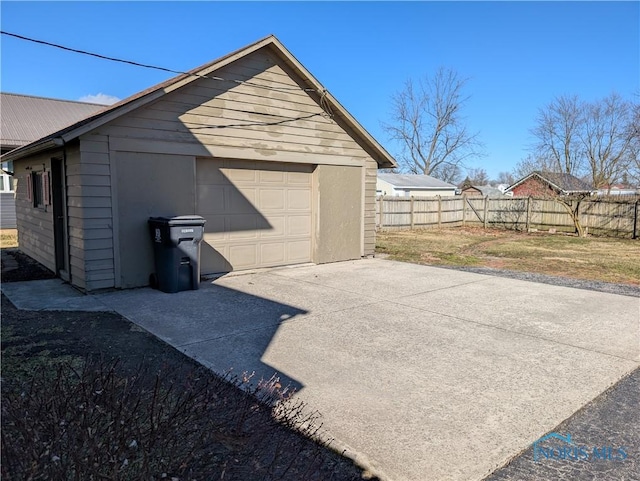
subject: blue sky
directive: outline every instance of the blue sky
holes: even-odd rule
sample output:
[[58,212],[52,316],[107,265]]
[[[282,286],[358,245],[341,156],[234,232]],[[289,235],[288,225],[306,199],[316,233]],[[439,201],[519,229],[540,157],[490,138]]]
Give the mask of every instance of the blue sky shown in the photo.
[[[16,2],[3,0],[0,5],[2,30],[102,54],[185,71],[274,33],[314,75],[392,154],[398,147],[389,142],[380,124],[389,119],[391,95],[402,88],[405,80],[433,73],[440,66],[450,67],[469,79],[466,116],[471,129],[479,132],[488,154],[470,166],[485,168],[491,176],[510,170],[526,155],[537,111],[559,95],[574,94],[585,100],[599,99],[614,91],[637,101],[640,94],[640,2],[186,2]],[[92,58],[1,36],[1,91],[75,100],[88,95],[104,94],[124,98],[172,76],[164,73]]]

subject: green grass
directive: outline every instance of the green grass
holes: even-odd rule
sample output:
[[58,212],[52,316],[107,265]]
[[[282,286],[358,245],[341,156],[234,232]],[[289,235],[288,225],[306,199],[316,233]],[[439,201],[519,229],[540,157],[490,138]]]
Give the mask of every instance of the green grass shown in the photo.
[[378,233],[377,252],[387,254],[391,259],[430,265],[490,267],[601,281],[640,285],[640,240],[593,237],[582,238],[561,234],[530,234],[492,229],[469,228],[404,231],[389,231]]

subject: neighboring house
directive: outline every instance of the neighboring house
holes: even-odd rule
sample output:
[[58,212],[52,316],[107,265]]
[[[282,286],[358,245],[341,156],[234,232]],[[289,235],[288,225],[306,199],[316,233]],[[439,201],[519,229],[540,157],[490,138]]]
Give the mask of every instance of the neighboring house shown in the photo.
[[604,186],[598,190],[598,195],[609,196],[613,196],[626,195],[630,196],[635,195],[640,195],[640,188],[635,188],[629,185],[625,184],[615,184],[608,186]]
[[458,188],[459,195],[471,197],[479,197],[484,195],[482,191],[479,187],[472,185],[471,181],[467,178]]
[[504,188],[496,187],[489,185],[472,185],[471,181],[468,178],[459,186],[458,191],[459,195],[471,197],[504,197]]
[[376,189],[378,195],[391,196],[421,197],[428,196],[454,196],[457,188],[453,185],[430,176],[415,174],[408,175],[389,173],[378,173]]
[[200,215],[206,220],[200,263],[202,274],[312,262],[321,263],[360,258],[375,253],[375,193],[377,168],[396,168],[395,161],[275,37],[270,36],[251,45],[143,91],[77,123],[5,155],[14,164],[17,186],[19,248],[83,291],[144,286],[154,270],[153,246],[147,222],[151,216]]
[[564,173],[556,173],[539,171],[535,171],[516,182],[510,186],[505,190],[505,194],[512,193],[513,196],[560,196],[580,194],[594,194],[598,191],[585,182],[570,174]]
[[[106,107],[101,105],[8,93],[0,93],[0,154],[4,154],[12,150],[23,146],[57,130],[61,129]],[[16,215],[13,183],[12,178],[13,166],[11,162],[3,165],[3,169],[0,175],[0,228],[16,228]]]

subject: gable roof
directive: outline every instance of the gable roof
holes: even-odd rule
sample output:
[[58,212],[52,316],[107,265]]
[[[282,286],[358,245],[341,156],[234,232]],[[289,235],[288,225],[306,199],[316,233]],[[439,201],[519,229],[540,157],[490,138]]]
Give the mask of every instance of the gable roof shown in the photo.
[[517,181],[506,189],[505,192],[509,192],[516,187],[532,177],[536,177],[549,185],[556,190],[564,194],[569,194],[593,192],[595,190],[591,185],[568,173],[561,173],[541,171],[533,171],[533,172]]
[[454,185],[448,183],[430,176],[426,175],[415,174],[407,175],[391,173],[378,173],[378,178],[387,182],[397,188],[426,189],[456,189]]
[[396,161],[313,76],[284,46],[275,36],[271,35],[252,44],[185,73],[179,75],[133,95],[99,112],[23,147],[1,156],[3,161],[14,160],[56,146],[60,146],[131,111],[147,104],[167,94],[188,84],[262,48],[267,48],[287,64],[300,78],[308,89],[309,95],[320,105],[327,106],[333,114],[333,119],[345,129],[377,163],[379,167],[388,168],[396,167]]
[[87,117],[101,110],[105,109],[105,105],[64,100],[18,94],[10,93],[0,93],[0,105],[2,116],[2,122],[0,126],[0,145],[4,148],[17,148],[23,146]]
[[459,185],[459,189],[462,191],[469,190],[471,189],[481,191],[481,189],[477,186],[472,185],[471,181],[468,177]]

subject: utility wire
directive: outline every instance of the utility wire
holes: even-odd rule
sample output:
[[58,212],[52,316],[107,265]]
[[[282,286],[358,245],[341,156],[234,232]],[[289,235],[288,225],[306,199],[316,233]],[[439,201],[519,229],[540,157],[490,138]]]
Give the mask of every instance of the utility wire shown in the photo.
[[[177,74],[222,81],[232,82],[270,90],[281,91],[297,91],[302,90],[306,92],[316,92],[316,90],[311,88],[287,87],[282,87],[268,86],[246,81],[234,79],[225,79],[220,77],[204,75],[191,72],[186,72],[148,64],[112,57],[73,48],[8,32],[0,30],[0,34],[16,38],[22,40],[52,47],[80,54],[120,63]],[[326,90],[319,93],[323,101],[326,94]],[[332,114],[329,110],[327,113],[331,116]]]
[[290,122],[301,120],[307,120],[317,116],[324,116],[327,114],[323,113],[315,113],[307,115],[291,118],[288,117],[281,120],[274,121],[238,123],[234,124],[216,125],[203,125],[196,127],[189,127],[190,130],[201,130],[218,129],[231,128],[255,126],[275,126],[284,124]]

